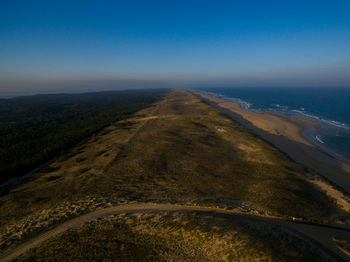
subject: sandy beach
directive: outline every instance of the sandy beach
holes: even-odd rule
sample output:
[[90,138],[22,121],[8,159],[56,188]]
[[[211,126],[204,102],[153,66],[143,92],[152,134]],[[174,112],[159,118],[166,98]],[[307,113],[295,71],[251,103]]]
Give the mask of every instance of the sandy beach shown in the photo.
[[244,109],[237,103],[214,97],[207,94],[196,92],[192,92],[207,103],[215,107],[233,119],[239,122],[253,132],[269,142],[288,155],[294,160],[317,172],[333,183],[338,187],[349,193],[350,191],[350,165],[331,156],[309,141],[301,134],[306,125],[318,126],[318,123],[306,119],[298,118],[289,118],[269,113],[259,113]]
[[250,122],[255,126],[271,134],[280,136],[284,136],[290,139],[309,146],[315,146],[302,135],[302,131],[304,130],[306,124],[315,126],[319,125],[319,124],[310,120],[301,118],[289,118],[269,113],[259,113],[248,110],[242,108],[241,105],[235,102],[229,102],[222,99],[218,99],[206,94],[200,94],[202,98],[212,101],[216,102],[221,107],[229,110],[242,116],[246,120]]
[[285,136],[289,138],[298,142],[303,143],[310,146],[314,145],[308,141],[303,137],[301,133],[304,128],[302,125],[294,123],[290,119],[280,116],[268,113],[255,113],[255,112],[243,109],[241,107],[238,103],[230,102],[224,102],[219,105],[223,107],[241,115],[247,120],[252,123],[257,127],[271,134]]

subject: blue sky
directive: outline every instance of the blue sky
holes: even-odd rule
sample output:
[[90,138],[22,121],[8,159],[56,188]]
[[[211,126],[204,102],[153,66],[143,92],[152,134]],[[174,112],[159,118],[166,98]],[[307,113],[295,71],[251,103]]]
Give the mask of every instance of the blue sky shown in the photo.
[[279,85],[283,86],[298,85],[350,85],[350,1],[297,1],[143,1],[10,1],[2,0],[0,11],[0,80],[3,86],[9,83],[19,81],[106,80],[161,81],[191,85],[209,84],[214,85]]

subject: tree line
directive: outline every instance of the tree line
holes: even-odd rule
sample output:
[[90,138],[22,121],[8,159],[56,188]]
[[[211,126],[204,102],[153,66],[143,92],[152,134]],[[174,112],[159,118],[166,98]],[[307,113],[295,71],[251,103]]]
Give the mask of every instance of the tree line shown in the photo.
[[24,175],[59,154],[64,152],[82,140],[114,122],[128,117],[137,111],[148,106],[161,98],[168,90],[162,89],[138,90],[116,91],[76,94],[62,94],[38,95],[5,99],[0,99],[0,182],[4,182],[10,178]]

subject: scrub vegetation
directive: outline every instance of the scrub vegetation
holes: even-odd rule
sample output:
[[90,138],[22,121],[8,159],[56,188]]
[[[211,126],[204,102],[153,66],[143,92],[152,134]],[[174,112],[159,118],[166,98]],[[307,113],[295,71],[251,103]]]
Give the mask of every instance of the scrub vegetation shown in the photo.
[[[65,153],[31,177],[29,181],[17,187],[0,197],[0,252],[4,252],[66,220],[97,209],[136,201],[210,206],[214,205],[247,213],[301,219],[320,222],[348,222],[348,214],[339,208],[331,198],[310,180],[317,177],[266,142],[185,90],[174,90],[165,95],[163,99],[121,120],[115,122]],[[95,221],[66,232],[24,255],[21,259],[39,260],[41,254],[43,259],[68,255],[64,260],[76,258],[82,260],[103,256],[110,260],[119,259],[124,256],[137,260],[139,256],[150,256],[150,260],[159,260],[174,256],[173,261],[191,259],[204,261],[210,256],[214,258],[224,254],[234,259],[248,255],[259,258],[276,256],[276,261],[286,260],[288,255],[276,254],[274,245],[280,245],[281,232],[271,238],[262,236],[271,228],[253,229],[235,222],[232,226],[237,228],[236,238],[229,238],[219,250],[210,249],[212,245],[220,246],[221,235],[211,231],[220,220],[203,219],[213,226],[204,229],[201,218],[179,215],[179,221],[184,221],[182,230],[179,223],[171,230],[175,217],[165,214],[159,217],[164,220],[159,226],[159,230],[154,222],[148,225],[143,218],[141,228],[128,226],[128,219],[122,217]],[[297,246],[289,235],[285,240],[286,246],[291,245],[296,258],[305,258],[304,245]],[[149,102],[165,93],[148,92]],[[237,254],[229,250],[236,245],[229,241],[244,241],[237,245]],[[178,244],[174,240],[176,233],[179,238]],[[193,225],[186,229],[186,224]]]
[[166,92],[163,90],[138,90],[136,91],[123,91],[75,94],[36,95],[9,99],[0,99],[0,182],[3,182],[10,178],[20,176],[30,171],[89,136],[114,122],[125,118],[159,99]]
[[96,261],[236,261],[327,261],[318,250],[298,237],[286,232],[281,227],[260,223],[252,223],[194,213],[177,213],[139,214],[111,216],[95,221],[89,222],[53,238],[49,241],[19,257],[14,261],[89,261],[92,257]]

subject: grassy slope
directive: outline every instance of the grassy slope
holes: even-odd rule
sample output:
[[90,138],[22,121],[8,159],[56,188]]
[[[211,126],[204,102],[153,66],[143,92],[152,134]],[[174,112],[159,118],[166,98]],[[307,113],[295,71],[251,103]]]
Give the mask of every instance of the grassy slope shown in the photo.
[[134,117],[111,126],[53,163],[46,173],[37,174],[32,180],[0,198],[1,248],[6,248],[60,221],[98,207],[131,200],[144,201],[162,201],[199,203],[208,205],[219,204],[229,207],[282,216],[294,216],[312,218],[329,217],[340,212],[330,199],[316,187],[307,181],[308,175],[300,165],[293,162],[275,148],[248,132],[242,127],[189,93],[181,90],[176,90],[152,107],[138,112]]
[[[167,101],[160,105],[155,115],[161,116],[147,122],[142,131],[125,146],[108,171],[113,176],[118,180],[118,184],[127,185],[127,189],[138,193],[137,198],[178,201],[186,201],[212,199],[238,199],[246,201],[258,208],[276,215],[311,216],[324,216],[335,210],[323,193],[306,181],[303,168],[291,161],[277,150],[260,139],[252,135],[239,125],[221,114],[216,110],[189,94],[180,91],[168,97]],[[154,191],[149,192],[149,184]],[[107,183],[100,188],[109,187]]]
[[70,230],[48,242],[42,244],[39,248],[31,250],[14,261],[89,261],[92,257],[96,261],[242,261],[326,261],[319,252],[303,240],[289,234],[280,228],[261,223],[238,222],[234,220],[190,213],[163,213],[159,214],[143,214],[111,216],[98,221],[93,221]]

